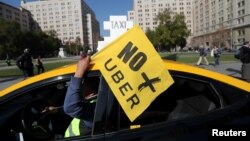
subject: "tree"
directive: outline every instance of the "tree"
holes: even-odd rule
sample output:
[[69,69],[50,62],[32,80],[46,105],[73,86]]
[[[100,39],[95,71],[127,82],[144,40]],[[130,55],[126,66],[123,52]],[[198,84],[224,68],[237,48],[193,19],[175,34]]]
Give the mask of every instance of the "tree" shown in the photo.
[[88,46],[90,45],[84,45],[83,48],[83,53],[87,53],[89,52],[87,51],[92,49]]
[[230,34],[228,34],[228,30],[223,28],[218,29],[216,32],[215,31],[212,35],[212,44],[215,45],[219,46],[220,47],[225,47],[227,45],[228,47],[228,43],[227,41],[229,37]]
[[61,41],[55,36],[55,32],[52,31],[47,34],[39,30],[35,31],[21,31],[20,26],[18,23],[11,21],[0,20],[0,58],[4,60],[7,54],[10,58],[15,58],[22,54],[25,48],[29,48],[34,57],[38,56],[36,55],[40,55],[43,57],[49,57],[53,56],[55,51],[58,50],[61,45]]
[[158,48],[164,49],[167,50],[171,50],[171,48],[175,48],[177,45],[181,47],[181,48],[185,47],[186,43],[186,39],[190,34],[190,32],[187,27],[185,21],[185,17],[184,15],[171,12],[168,8],[161,13],[158,14],[157,19],[159,24],[154,31],[148,30],[146,33],[146,34],[152,43],[152,44]]
[[157,28],[156,29],[156,35],[157,33],[159,38],[158,41],[159,39],[159,44],[160,48],[163,48],[167,50],[170,50],[170,48],[173,44],[173,39],[171,39],[171,32],[172,20],[171,16],[172,12],[168,9],[165,10],[157,16],[157,18],[159,22],[159,24]]
[[179,47],[184,48],[185,47],[187,43],[185,38],[181,37],[180,37],[176,39],[176,45],[181,46]]
[[78,52],[78,50],[81,50],[81,46],[80,48],[81,44],[81,39],[78,35],[75,40],[76,50],[76,55],[80,54]]
[[31,51],[33,55],[33,57],[35,57],[39,55],[43,57],[51,57],[55,55],[55,51],[56,53],[61,45],[61,41],[58,38],[50,36],[39,30],[35,31],[31,31],[22,33],[24,34],[24,35],[22,39],[22,44],[20,44],[20,48],[29,48]]
[[18,50],[19,40],[21,36],[21,29],[19,24],[15,22],[11,22],[3,20],[0,20],[0,54],[0,58],[4,59],[6,56],[7,53],[10,58],[11,58],[15,57],[12,55],[17,54],[15,53],[19,51]]
[[159,45],[160,42],[159,41],[160,37],[158,35],[160,34],[156,34],[156,32],[152,30],[148,29],[147,28],[146,34],[149,40],[150,40],[154,47],[156,47],[157,51],[158,51],[162,50],[160,48],[160,43]]
[[172,31],[171,37],[174,41],[175,48],[177,44],[179,46],[182,48],[186,46],[186,41],[185,37],[186,39],[190,34],[190,32],[187,27],[185,21],[185,16],[182,14],[177,14],[174,16],[174,20],[171,27],[172,27],[171,31]]
[[47,31],[44,33],[53,38],[57,38],[57,34],[55,30],[51,30]]

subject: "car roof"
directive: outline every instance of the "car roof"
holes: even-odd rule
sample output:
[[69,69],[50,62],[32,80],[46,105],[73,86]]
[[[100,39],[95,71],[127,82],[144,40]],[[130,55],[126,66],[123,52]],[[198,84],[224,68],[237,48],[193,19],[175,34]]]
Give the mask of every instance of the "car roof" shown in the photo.
[[[244,90],[250,92],[250,83],[248,83],[244,81],[219,73],[208,70],[190,65],[177,62],[176,61],[164,60],[165,65],[168,70],[183,72],[200,75],[201,76],[208,77],[215,80],[232,85],[239,88]],[[1,97],[11,92],[28,85],[31,84],[57,76],[71,74],[75,72],[76,68],[76,64],[70,64],[72,65],[67,65],[35,76],[29,78],[17,83],[12,85],[1,91],[0,92],[0,97]],[[96,65],[91,63],[89,70],[90,71],[99,70]]]
[[196,67],[197,66],[193,66],[186,64],[181,63],[174,61],[165,61],[165,64],[168,70],[171,70],[184,72],[198,75],[210,78],[211,79],[213,79],[223,83],[225,83],[243,90],[250,92],[250,83],[247,82],[231,76],[220,73],[213,71],[202,68]]

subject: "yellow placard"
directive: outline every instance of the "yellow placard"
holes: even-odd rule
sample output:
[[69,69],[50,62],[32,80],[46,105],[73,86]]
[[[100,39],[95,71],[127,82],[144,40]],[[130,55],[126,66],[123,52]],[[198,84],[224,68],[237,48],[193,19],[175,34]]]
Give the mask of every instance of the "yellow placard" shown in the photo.
[[92,61],[97,65],[112,91],[131,122],[135,120],[152,102],[153,100],[170,86],[173,84],[173,80],[165,66],[164,63],[159,55],[156,51],[153,46],[139,26],[135,26],[99,52],[92,57]]

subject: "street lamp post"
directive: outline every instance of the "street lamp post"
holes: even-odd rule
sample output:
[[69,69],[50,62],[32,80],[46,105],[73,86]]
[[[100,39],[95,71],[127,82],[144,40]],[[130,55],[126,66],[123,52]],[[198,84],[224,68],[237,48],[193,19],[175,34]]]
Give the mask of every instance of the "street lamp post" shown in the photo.
[[230,36],[231,46],[231,51],[233,48],[233,29],[231,24],[230,34],[231,38]]
[[78,46],[76,42],[76,57],[78,54]]
[[231,9],[231,13],[230,18],[231,16],[230,27],[230,34],[231,38],[230,36],[231,46],[231,51],[233,48],[233,0],[231,0],[230,9]]

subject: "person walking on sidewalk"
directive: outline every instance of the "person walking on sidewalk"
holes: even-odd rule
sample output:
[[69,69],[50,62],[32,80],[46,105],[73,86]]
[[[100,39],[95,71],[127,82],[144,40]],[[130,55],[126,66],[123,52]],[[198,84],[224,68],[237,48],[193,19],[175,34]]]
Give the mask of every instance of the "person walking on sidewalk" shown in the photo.
[[42,61],[40,57],[40,56],[39,54],[36,60],[35,59],[35,64],[37,68],[37,74],[40,74],[40,72],[43,73],[44,71],[44,67]]
[[8,54],[6,54],[6,58],[5,61],[8,66],[11,66],[11,62],[10,58]]
[[200,56],[198,60],[197,65],[198,67],[201,63],[203,59],[204,60],[207,66],[208,64],[209,66],[209,62],[208,62],[206,57],[207,55],[207,47],[206,49],[202,43],[199,49],[199,56]]
[[215,45],[214,45],[213,49],[211,51],[211,57],[214,57],[214,66],[219,65],[220,65],[220,61],[219,61],[221,53],[221,49],[219,48]]
[[18,57],[16,61],[16,65],[17,65],[19,69],[23,71],[23,75],[25,79],[26,78],[34,75],[33,70],[32,55],[31,57],[30,50],[26,48],[24,51],[24,53]]
[[242,70],[242,78],[249,82],[250,82],[250,48],[249,43],[247,40],[242,47],[238,49],[235,53],[235,58],[239,59],[241,61],[242,65],[241,72]]

